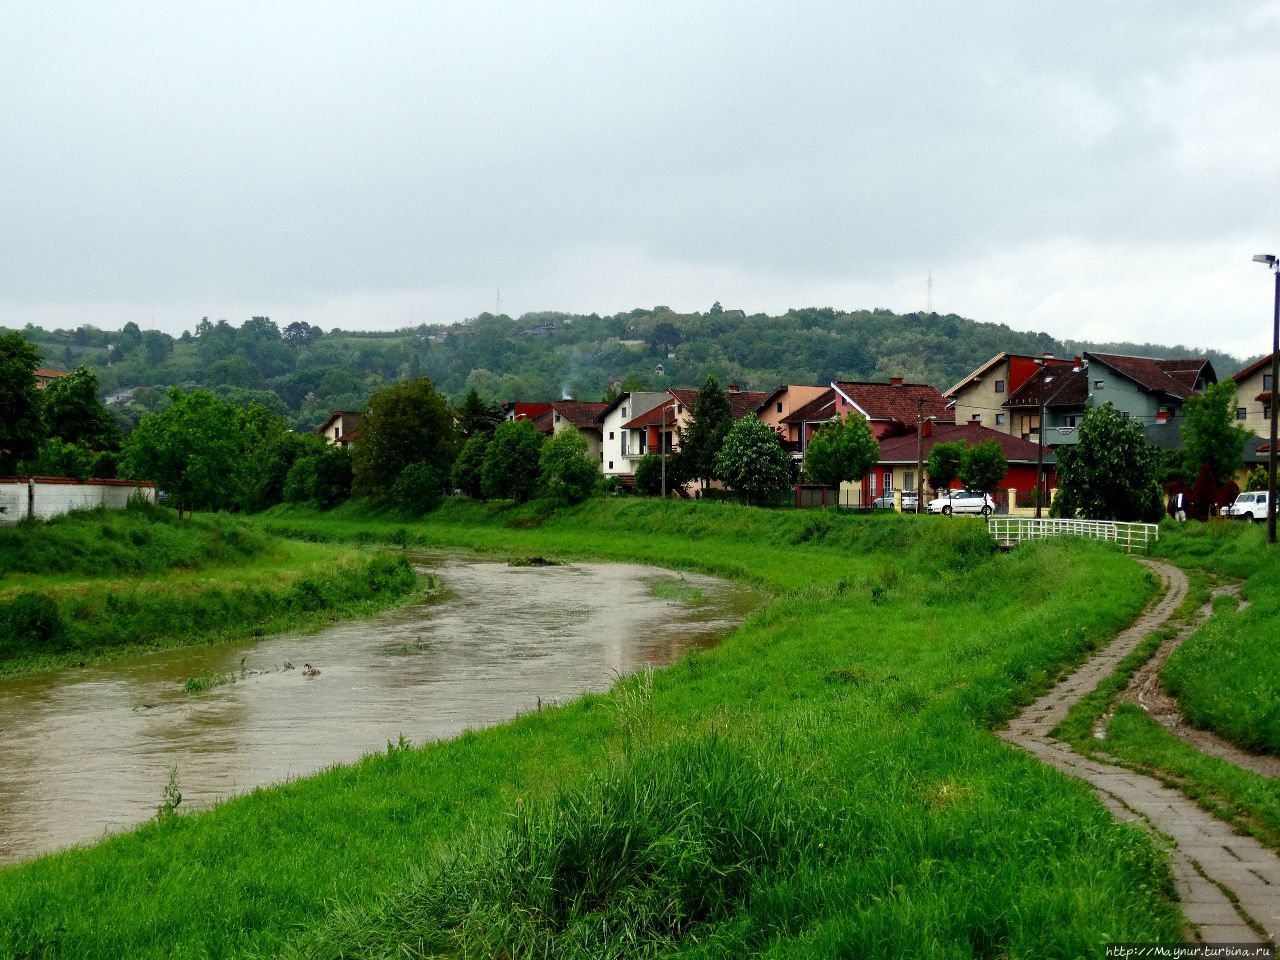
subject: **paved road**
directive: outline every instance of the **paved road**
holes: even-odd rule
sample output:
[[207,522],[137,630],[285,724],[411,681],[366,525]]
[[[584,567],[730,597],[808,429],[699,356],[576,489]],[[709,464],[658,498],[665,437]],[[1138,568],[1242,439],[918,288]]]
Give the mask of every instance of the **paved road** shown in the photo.
[[1140,560],[1160,577],[1166,588],[1163,598],[1106,647],[1013,720],[1000,736],[1066,773],[1091,783],[1103,802],[1121,821],[1143,823],[1169,842],[1173,874],[1186,916],[1204,942],[1257,943],[1260,931],[1274,944],[1280,937],[1280,857],[1251,837],[1240,835],[1180,793],[1147,776],[1077,754],[1049,734],[1074,704],[1093,690],[1151,632],[1161,627],[1184,601],[1188,587],[1186,576],[1175,567],[1154,561]]

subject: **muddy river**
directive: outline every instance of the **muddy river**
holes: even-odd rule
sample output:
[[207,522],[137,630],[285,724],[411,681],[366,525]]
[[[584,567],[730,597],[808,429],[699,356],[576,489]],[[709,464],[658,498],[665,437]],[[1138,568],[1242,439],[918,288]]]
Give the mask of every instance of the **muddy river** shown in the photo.
[[[170,651],[127,660],[0,681],[0,865],[97,839],[153,817],[175,768],[182,795],[181,811],[198,809],[257,786],[285,781],[380,750],[403,735],[416,745],[507,720],[523,712],[609,687],[617,676],[669,663],[687,649],[711,646],[753,608],[758,598],[713,578],[616,563],[526,567],[463,558],[419,556],[414,561],[442,579],[444,593],[368,620],[346,623],[315,632]],[[187,691],[187,678],[223,678],[236,679],[196,692]]]

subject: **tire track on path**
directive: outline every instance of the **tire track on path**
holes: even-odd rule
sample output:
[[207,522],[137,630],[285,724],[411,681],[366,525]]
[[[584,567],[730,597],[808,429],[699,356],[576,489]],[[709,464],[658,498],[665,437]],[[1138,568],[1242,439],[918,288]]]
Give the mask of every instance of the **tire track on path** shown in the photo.
[[1188,588],[1187,577],[1174,566],[1140,558],[1163,581],[1165,595],[1103,649],[1021,713],[998,735],[1065,773],[1088,782],[1115,817],[1123,822],[1141,823],[1169,842],[1172,872],[1186,918],[1205,942],[1256,943],[1261,930],[1274,945],[1280,937],[1280,857],[1251,837],[1241,835],[1177,791],[1146,775],[1074,753],[1067,744],[1052,737],[1051,732],[1077,702],[1096,688],[1149,633],[1163,626],[1185,599]]

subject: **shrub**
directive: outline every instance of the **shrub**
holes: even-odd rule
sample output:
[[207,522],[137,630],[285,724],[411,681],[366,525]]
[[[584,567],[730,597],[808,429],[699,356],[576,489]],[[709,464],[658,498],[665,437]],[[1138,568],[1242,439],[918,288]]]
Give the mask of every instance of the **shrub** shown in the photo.
[[56,644],[65,636],[66,626],[60,614],[55,600],[49,595],[33,591],[27,591],[18,594],[0,606],[0,653],[8,654],[39,646]]
[[397,508],[407,513],[418,516],[432,512],[440,506],[444,497],[440,476],[434,469],[424,462],[415,462],[405,467],[392,485],[391,494],[391,503]]

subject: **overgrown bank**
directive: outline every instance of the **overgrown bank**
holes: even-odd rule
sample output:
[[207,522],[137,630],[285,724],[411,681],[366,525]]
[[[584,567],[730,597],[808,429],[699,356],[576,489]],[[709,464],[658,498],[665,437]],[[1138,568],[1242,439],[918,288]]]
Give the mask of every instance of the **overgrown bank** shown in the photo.
[[1087,790],[1001,744],[988,730],[1135,615],[1152,589],[1147,576],[1127,559],[1091,544],[1040,544],[997,556],[980,522],[766,512],[725,505],[597,501],[565,511],[450,504],[425,523],[410,525],[360,514],[275,513],[267,522],[319,539],[356,537],[527,555],[590,556],[653,562],[744,578],[766,588],[773,600],[715,650],[690,656],[652,679],[623,681],[614,691],[425,749],[401,749],[308,780],[252,794],[200,815],[167,819],[87,850],[58,855],[0,873],[0,937],[17,955],[138,956],[402,956],[439,955],[640,956],[677,951],[700,956],[1091,956],[1108,942],[1177,940],[1177,917],[1162,861],[1145,836],[1114,823]]
[[395,601],[414,588],[415,576],[403,558],[387,553],[282,540],[245,521],[225,516],[203,516],[179,522],[172,511],[137,503],[124,511],[99,510],[69,514],[51,521],[26,521],[0,533],[0,675],[99,658],[130,655],[161,647],[210,642],[370,613]]

